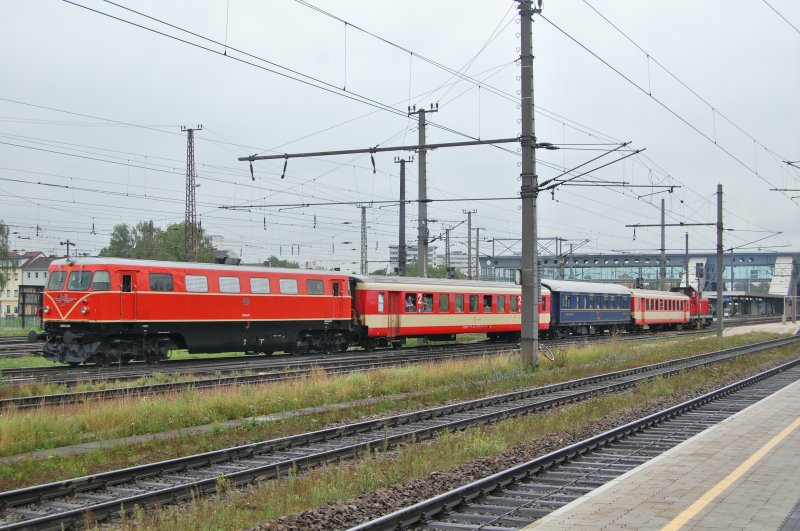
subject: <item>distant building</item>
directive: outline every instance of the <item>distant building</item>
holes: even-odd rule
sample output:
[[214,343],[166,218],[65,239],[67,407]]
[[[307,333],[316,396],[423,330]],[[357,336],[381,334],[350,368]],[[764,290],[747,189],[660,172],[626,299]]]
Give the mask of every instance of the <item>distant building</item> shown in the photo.
[[41,317],[39,310],[42,305],[43,293],[48,280],[48,274],[50,263],[58,258],[56,257],[37,256],[25,263],[22,267],[22,277],[19,289],[19,313],[22,327],[31,327],[38,326]]
[[23,280],[23,266],[35,258],[46,256],[41,251],[33,251],[20,254],[11,254],[9,261],[9,266],[6,272],[7,277],[7,281],[6,285],[0,294],[0,317],[6,318],[18,316],[21,308],[19,300],[20,298],[20,286]]

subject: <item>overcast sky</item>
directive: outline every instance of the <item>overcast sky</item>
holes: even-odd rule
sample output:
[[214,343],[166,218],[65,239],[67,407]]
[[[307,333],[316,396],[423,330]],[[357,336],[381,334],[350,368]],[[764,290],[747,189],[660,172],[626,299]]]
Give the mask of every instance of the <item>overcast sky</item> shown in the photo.
[[[393,160],[410,152],[376,153],[374,171],[369,154],[289,160],[283,179],[284,160],[255,162],[253,181],[243,156],[416,144],[417,117],[407,117],[407,107],[439,104],[427,127],[429,144],[519,136],[519,21],[516,1],[248,1],[244,0],[76,2],[6,0],[0,18],[0,219],[12,228],[11,248],[63,254],[66,238],[81,252],[96,254],[106,243],[115,224],[151,220],[161,228],[183,220],[185,211],[186,126],[203,125],[196,135],[197,213],[205,231],[252,263],[271,256],[357,271],[360,258],[360,204],[367,205],[369,270],[386,266],[388,246],[398,241],[399,167]],[[716,185],[723,184],[726,249],[800,252],[800,171],[782,161],[800,161],[800,4],[796,0],[671,2],[550,0],[534,19],[534,76],[537,141],[563,145],[563,150],[537,152],[539,180],[547,180],[628,141],[643,152],[584,177],[651,188],[562,186],[539,197],[539,236],[564,238],[586,252],[655,251],[660,247],[660,229],[624,226],[659,223],[661,198],[666,201],[668,223],[706,223],[716,221]],[[480,227],[481,240],[501,240],[507,245],[521,235],[519,202],[517,198],[520,189],[518,144],[439,149],[428,153],[429,230],[432,238],[451,226],[452,251],[466,251],[466,211],[473,210],[473,227]],[[711,253],[717,237],[713,226],[689,229],[691,250]],[[682,252],[685,228],[667,228],[667,251]],[[417,205],[407,206],[406,239],[416,245]],[[407,199],[417,199],[417,162],[407,164]],[[583,167],[583,171],[623,156],[621,150]],[[481,253],[490,252],[492,241],[481,241]],[[325,202],[353,202],[349,205],[323,206]]]

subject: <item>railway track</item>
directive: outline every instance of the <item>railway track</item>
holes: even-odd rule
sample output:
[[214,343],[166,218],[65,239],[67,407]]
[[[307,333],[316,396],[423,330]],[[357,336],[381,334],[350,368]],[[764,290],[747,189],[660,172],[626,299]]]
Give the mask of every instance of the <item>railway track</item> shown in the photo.
[[[161,365],[171,369],[164,372],[180,376],[185,375],[189,380],[169,383],[78,392],[0,399],[0,410],[13,408],[17,409],[79,403],[89,400],[101,400],[125,397],[154,395],[179,391],[189,388],[200,389],[290,380],[307,375],[316,369],[332,374],[362,371],[406,364],[472,358],[512,351],[518,347],[510,344],[494,343],[477,343],[413,349],[397,351],[355,353],[346,355],[326,356],[321,355],[297,357],[287,356],[245,359],[238,357],[202,368],[197,363],[175,362]],[[124,381],[137,380],[152,373],[126,368],[119,371],[102,368],[96,371],[83,371],[76,373],[75,369],[63,367],[53,367],[44,369],[48,383],[57,383],[70,387],[85,381]],[[25,369],[2,371],[2,381],[16,384],[41,380]]]
[[0,357],[19,357],[40,355],[43,351],[43,343],[32,343],[28,342],[27,336],[0,336]]
[[800,359],[784,365],[580,442],[536,459],[355,527],[350,531],[413,529],[458,530],[509,530],[524,527],[670,449],[738,412],[800,379]]
[[771,348],[795,344],[800,337],[792,337],[624,371],[620,371],[544,387],[475,400],[262,442],[12,491],[0,494],[0,529],[52,529],[82,525],[87,516],[97,521],[140,507],[173,502],[216,492],[219,485],[241,486],[256,480],[270,479],[335,460],[353,457],[374,448],[391,448],[403,442],[423,440],[443,433],[530,413],[581,400],[600,394],[627,389],[645,381]]

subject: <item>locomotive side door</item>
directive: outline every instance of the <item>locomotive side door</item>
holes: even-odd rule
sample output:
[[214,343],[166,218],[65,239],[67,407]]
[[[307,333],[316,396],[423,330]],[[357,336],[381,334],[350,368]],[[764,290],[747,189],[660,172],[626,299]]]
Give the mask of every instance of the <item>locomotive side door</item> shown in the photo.
[[120,319],[124,321],[132,321],[136,319],[137,292],[136,277],[136,271],[120,271]]
[[347,318],[344,314],[344,305],[345,297],[344,282],[341,280],[333,280],[332,283],[333,305],[333,318],[338,319]]
[[397,337],[400,333],[400,314],[404,308],[404,301],[401,292],[388,292],[388,328],[387,333],[388,337]]

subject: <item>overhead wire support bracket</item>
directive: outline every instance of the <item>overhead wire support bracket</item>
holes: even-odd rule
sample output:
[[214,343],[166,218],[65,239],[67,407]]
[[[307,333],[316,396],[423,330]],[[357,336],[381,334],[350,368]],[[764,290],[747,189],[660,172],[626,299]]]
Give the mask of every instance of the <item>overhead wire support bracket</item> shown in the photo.
[[[520,142],[519,136],[513,138],[506,138],[483,140],[477,140],[457,142],[419,145],[412,145],[381,147],[376,146],[367,148],[299,153],[292,154],[288,153],[273,155],[252,155],[238,158],[239,161],[249,161],[297,158],[338,155],[361,154],[372,154],[381,152],[400,151],[418,151],[422,149],[431,149],[480,145]],[[558,149],[558,147],[552,144],[546,143],[541,145],[546,149]]]

